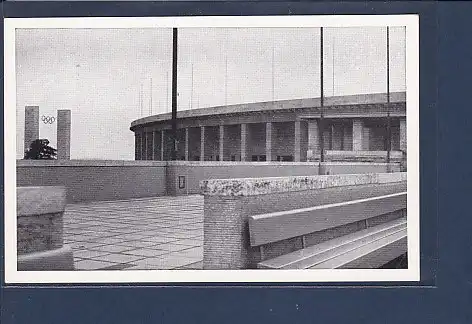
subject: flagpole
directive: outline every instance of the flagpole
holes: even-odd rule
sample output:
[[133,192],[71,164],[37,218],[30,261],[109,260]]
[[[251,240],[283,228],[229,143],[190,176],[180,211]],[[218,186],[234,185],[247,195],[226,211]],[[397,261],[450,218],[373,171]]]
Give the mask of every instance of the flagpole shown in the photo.
[[152,103],[153,105],[153,100],[152,96],[153,98],[152,87],[152,76],[150,79],[150,115],[152,115],[153,108]]
[[229,105],[228,104],[228,97],[227,93],[228,89],[228,31],[226,28],[225,41],[225,106]]
[[194,79],[194,65],[192,61],[191,68],[191,91],[190,106],[191,110],[193,107],[193,95]]
[[172,117],[171,121],[172,131],[172,141],[171,160],[176,160],[177,140],[177,94],[178,96],[177,89],[177,62],[178,56],[177,58],[178,52],[178,32],[177,28],[173,28],[173,34],[172,57]]
[[273,39],[272,44],[272,101],[276,100],[275,99],[275,90],[274,92],[275,84],[275,80],[274,69],[275,63],[274,65],[275,57],[275,42]]
[[390,49],[389,38],[389,27],[387,26],[386,42],[387,60],[387,144],[387,170],[390,171],[391,149],[391,126],[390,105],[390,70],[389,53]]
[[140,88],[140,117],[144,116],[143,115],[143,84],[141,81]]
[[169,112],[169,74],[170,73],[166,72],[166,113]]
[[227,54],[226,52],[225,67],[225,103],[226,107],[228,104],[228,98],[227,94],[228,80],[227,81],[228,75],[228,63]]
[[336,41],[334,33],[333,32],[333,37],[332,60],[332,95],[334,98],[335,88],[335,66],[334,62],[335,58],[335,49]]
[[[324,145],[324,73],[323,69],[324,65],[323,40],[323,26],[320,29],[320,128],[319,126],[320,132],[320,162],[323,163],[325,158]],[[321,167],[320,170],[321,172]]]

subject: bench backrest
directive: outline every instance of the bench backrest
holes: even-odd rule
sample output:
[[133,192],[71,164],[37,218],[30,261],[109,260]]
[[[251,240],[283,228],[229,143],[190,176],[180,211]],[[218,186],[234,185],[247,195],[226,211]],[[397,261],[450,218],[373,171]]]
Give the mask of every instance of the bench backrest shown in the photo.
[[249,216],[249,222],[250,242],[251,246],[259,246],[270,243],[305,235],[327,229],[332,228],[386,214],[406,208],[406,202],[407,196],[406,192],[401,192],[381,196],[344,202],[306,208]]

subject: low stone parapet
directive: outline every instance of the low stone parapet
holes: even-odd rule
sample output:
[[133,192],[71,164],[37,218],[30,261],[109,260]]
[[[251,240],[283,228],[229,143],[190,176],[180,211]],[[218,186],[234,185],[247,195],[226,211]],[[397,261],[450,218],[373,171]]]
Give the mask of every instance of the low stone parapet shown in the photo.
[[[217,179],[202,181],[201,188],[204,199],[204,258],[203,263],[204,269],[247,269],[256,268],[258,262],[262,261],[261,251],[250,246],[248,219],[251,215],[278,212],[344,202],[348,201],[398,193],[406,190],[406,173],[377,173],[368,174],[320,175],[301,177],[252,178],[242,179]],[[313,233],[310,238],[313,244],[341,235],[359,230],[366,223],[364,221],[344,225],[338,228]],[[266,257],[273,257],[300,249],[306,243],[299,239],[292,239],[273,244],[265,250]],[[377,224],[400,217],[405,216],[403,212],[380,216],[368,221],[372,224]]]
[[360,185],[390,183],[406,181],[408,174],[401,172],[395,173],[353,174],[327,175],[304,176],[296,177],[281,177],[259,178],[221,179],[216,179],[201,181],[201,186],[202,194],[206,196],[248,196],[289,192],[337,187],[353,186]]
[[[387,158],[387,151],[349,151],[331,150],[327,150],[325,156],[326,161],[330,161],[337,162],[335,161],[354,162],[385,162]],[[390,153],[390,158],[392,162],[400,162],[404,158],[402,151],[395,151],[391,150]]]
[[68,247],[64,246],[63,237],[63,217],[66,201],[66,189],[63,187],[17,187],[17,249],[18,259],[17,266],[19,271],[26,270],[74,270],[72,250]]
[[62,186],[67,188],[67,203],[74,203],[92,201],[120,200],[168,195],[172,196],[179,195],[196,194],[200,193],[200,181],[211,179],[224,179],[283,176],[287,177],[300,176],[311,176],[319,174],[349,174],[372,173],[395,172],[400,170],[399,163],[393,163],[389,164],[368,162],[275,162],[207,161],[134,161],[80,160],[17,160],[17,186],[21,187],[38,186]]

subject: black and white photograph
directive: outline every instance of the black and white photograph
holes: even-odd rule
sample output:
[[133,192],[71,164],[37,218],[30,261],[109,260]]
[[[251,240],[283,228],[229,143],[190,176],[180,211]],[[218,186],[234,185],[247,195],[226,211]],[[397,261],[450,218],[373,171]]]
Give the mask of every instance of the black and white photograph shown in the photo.
[[5,19],[5,282],[254,282],[419,281],[419,150],[418,17],[413,15],[360,16],[99,18],[49,18]]

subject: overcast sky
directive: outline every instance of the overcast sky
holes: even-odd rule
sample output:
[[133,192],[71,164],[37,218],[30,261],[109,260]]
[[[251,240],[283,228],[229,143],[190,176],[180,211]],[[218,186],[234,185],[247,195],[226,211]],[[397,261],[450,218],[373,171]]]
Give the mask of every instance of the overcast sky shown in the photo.
[[[17,109],[17,158],[23,158],[24,105],[40,105],[40,115],[56,116],[57,109],[71,109],[71,159],[134,159],[134,135],[129,129],[130,123],[137,118],[170,111],[171,103],[171,78],[172,30],[160,28],[148,29],[16,29]],[[178,76],[178,109],[182,110],[230,104],[314,97],[319,97],[320,33],[319,28],[224,28],[183,28],[179,30]],[[324,28],[325,83],[325,96],[386,92],[386,27],[357,27],[353,28]],[[405,91],[405,29],[400,27],[390,28],[390,91]],[[49,139],[53,147],[56,147],[56,124],[46,125],[40,122],[40,137]]]

